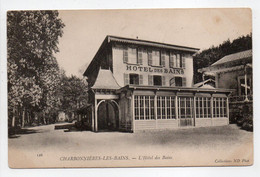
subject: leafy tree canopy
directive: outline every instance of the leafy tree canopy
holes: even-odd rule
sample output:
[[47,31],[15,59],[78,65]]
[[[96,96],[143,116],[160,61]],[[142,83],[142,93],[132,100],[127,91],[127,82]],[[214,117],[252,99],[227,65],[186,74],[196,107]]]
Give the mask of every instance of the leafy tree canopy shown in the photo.
[[7,14],[7,23],[8,65],[8,100],[9,108],[13,108],[12,114],[19,116],[19,110],[41,111],[55,110],[59,105],[59,101],[56,95],[56,89],[60,83],[59,68],[56,58],[54,57],[54,53],[58,52],[58,41],[59,37],[62,37],[64,25],[60,18],[57,16],[59,15],[58,11],[9,11]]

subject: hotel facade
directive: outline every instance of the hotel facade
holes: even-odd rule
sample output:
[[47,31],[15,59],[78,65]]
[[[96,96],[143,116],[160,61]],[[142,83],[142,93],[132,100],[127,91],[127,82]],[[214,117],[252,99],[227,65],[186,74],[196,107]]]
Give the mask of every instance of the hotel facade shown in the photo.
[[98,50],[93,59],[84,73],[87,78],[89,89],[89,104],[86,125],[93,131],[125,131],[134,132],[139,130],[158,129],[171,129],[181,127],[197,127],[225,125],[229,124],[229,110],[228,95],[232,92],[228,89],[214,88],[198,88],[194,87],[193,78],[193,56],[199,49],[149,41],[112,36],[107,36]]

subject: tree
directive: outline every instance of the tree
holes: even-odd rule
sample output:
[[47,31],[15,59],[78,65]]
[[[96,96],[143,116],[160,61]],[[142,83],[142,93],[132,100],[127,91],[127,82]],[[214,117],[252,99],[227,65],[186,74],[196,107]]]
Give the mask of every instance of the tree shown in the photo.
[[200,73],[198,73],[198,69],[203,68],[209,66],[218,60],[227,55],[243,51],[247,50],[252,49],[252,34],[249,35],[243,36],[242,36],[236,39],[231,42],[230,41],[229,39],[223,42],[223,43],[216,47],[212,46],[211,48],[204,50],[194,56],[194,83],[198,83],[198,82],[202,81],[202,74]]
[[87,104],[88,97],[87,88],[87,82],[77,77],[72,75],[73,76],[67,77],[63,72],[61,79],[61,83],[62,83],[60,88],[61,102],[61,110],[65,112],[68,116],[69,114],[71,119],[75,118],[74,117],[74,114],[78,109],[86,106]]
[[8,92],[9,126],[15,126],[19,123],[23,127],[25,120],[25,115],[29,119],[26,121],[31,123],[35,121],[33,115],[37,112],[51,109],[58,106],[54,104],[56,98],[55,95],[55,87],[59,82],[59,75],[57,75],[59,68],[56,60],[54,56],[54,53],[58,52],[58,39],[62,36],[64,25],[58,15],[59,15],[58,11],[9,11],[7,14],[7,34],[8,56]]

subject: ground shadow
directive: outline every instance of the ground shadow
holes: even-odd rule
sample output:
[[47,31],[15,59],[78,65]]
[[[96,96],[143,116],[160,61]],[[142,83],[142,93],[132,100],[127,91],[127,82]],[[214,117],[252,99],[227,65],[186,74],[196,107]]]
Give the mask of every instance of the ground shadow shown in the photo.
[[[69,123],[65,124],[55,125],[54,128],[56,130],[64,130],[64,132],[77,132],[88,131],[92,131],[91,127],[83,125],[79,126],[75,126],[77,125],[74,123]],[[131,131],[127,130],[111,129],[101,129],[94,133],[100,133],[104,132],[106,133],[110,132],[127,133],[132,133]]]
[[69,123],[67,124],[55,125],[54,128],[55,130],[64,129],[69,129],[76,126],[75,125],[74,123]]
[[90,131],[90,129],[88,127],[84,126],[76,127],[75,123],[67,123],[69,124],[55,125],[54,129],[57,130],[64,130],[64,132],[75,132],[86,131]]
[[18,135],[31,134],[38,133],[38,131],[36,130],[24,128],[12,128],[14,129],[9,129],[8,132],[8,138],[17,138],[21,137]]

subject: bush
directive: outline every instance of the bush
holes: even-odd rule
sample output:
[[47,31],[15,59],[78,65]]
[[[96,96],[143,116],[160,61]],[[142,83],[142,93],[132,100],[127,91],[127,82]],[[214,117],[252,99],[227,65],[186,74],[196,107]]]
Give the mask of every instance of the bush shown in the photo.
[[250,131],[253,131],[253,116],[252,111],[248,105],[246,104],[244,105],[243,106],[241,110],[240,108],[240,115],[241,115],[239,119],[238,118],[237,123],[240,127],[241,126],[242,129]]
[[246,115],[248,116],[244,118],[244,121],[242,125],[242,129],[250,131],[253,131],[253,116],[251,115]]
[[252,104],[245,103],[241,105],[234,105],[236,106],[233,112],[231,113],[230,118],[230,123],[236,123],[239,127],[240,125],[242,129],[250,131],[253,131],[253,117]]

